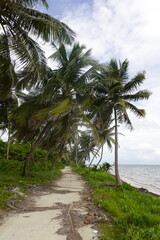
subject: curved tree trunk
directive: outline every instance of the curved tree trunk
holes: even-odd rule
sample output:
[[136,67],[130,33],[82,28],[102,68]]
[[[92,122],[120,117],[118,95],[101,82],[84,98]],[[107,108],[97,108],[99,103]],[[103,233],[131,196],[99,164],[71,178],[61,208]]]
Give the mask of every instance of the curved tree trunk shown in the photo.
[[90,151],[88,154],[88,160],[90,163]]
[[10,150],[11,140],[10,128],[10,124],[9,122],[8,133],[8,137],[7,150],[6,157],[8,161],[9,158],[9,154]]
[[118,129],[117,120],[117,116],[116,109],[114,108],[115,124],[115,173],[116,181],[117,185],[120,185],[122,183],[120,177],[119,172],[118,157]]
[[100,159],[96,166],[97,167],[98,167],[102,159],[103,155],[103,146],[102,144],[101,153]]
[[10,149],[11,143],[11,139],[10,135],[8,135],[8,139],[7,148],[7,155],[6,153],[7,157],[6,157],[8,161],[9,157]]
[[75,162],[77,166],[78,163],[78,135],[76,132],[75,141]]
[[44,159],[43,157],[42,167],[45,168],[45,164],[48,159],[49,155],[50,155],[51,151],[48,151],[45,157]]
[[33,153],[35,149],[34,147],[29,153],[26,159],[25,160],[22,171],[22,176],[25,177],[27,173],[27,169],[29,162],[33,155]]
[[33,155],[35,149],[41,144],[43,140],[43,136],[44,134],[48,134],[50,130],[50,125],[48,125],[50,124],[46,125],[40,134],[36,142],[31,146],[31,150],[28,154],[24,162],[24,165],[22,171],[22,176],[26,176],[27,172],[27,168],[30,161]]
[[94,155],[88,167],[90,168],[92,163],[95,158],[97,154],[100,150],[100,147]]

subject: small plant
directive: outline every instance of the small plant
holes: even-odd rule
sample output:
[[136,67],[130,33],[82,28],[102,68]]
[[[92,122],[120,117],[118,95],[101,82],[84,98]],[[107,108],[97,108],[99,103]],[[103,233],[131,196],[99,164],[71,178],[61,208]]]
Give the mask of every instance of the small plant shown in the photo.
[[100,166],[99,169],[103,171],[110,172],[108,171],[112,169],[112,165],[106,162],[107,163],[102,163],[104,164]]
[[94,166],[90,169],[93,171],[98,171],[98,169],[97,165],[92,165]]

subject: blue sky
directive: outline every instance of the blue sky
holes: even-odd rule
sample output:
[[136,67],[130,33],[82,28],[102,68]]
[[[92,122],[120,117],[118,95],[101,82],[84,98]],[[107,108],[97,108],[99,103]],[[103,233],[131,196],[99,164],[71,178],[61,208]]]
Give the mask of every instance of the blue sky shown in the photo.
[[71,11],[75,11],[75,9],[76,9],[83,4],[87,4],[89,8],[88,9],[90,8],[90,12],[92,10],[92,6],[93,2],[92,0],[73,0],[75,1],[71,0],[48,0],[49,8],[47,11],[47,13],[55,17],[61,18],[62,15],[71,10]]
[[[48,1],[50,9],[46,12],[69,25],[77,34],[77,39],[81,44],[85,44],[87,48],[92,48],[92,55],[101,62],[107,62],[113,57],[121,60],[128,59],[130,63],[130,77],[134,76],[137,72],[145,70],[146,72],[146,80],[141,89],[149,89],[153,93],[149,100],[139,103],[140,106],[146,109],[147,114],[145,119],[137,119],[131,115],[131,119],[135,130],[131,132],[123,127],[119,130],[124,133],[125,137],[120,137],[119,142],[120,146],[119,153],[120,163],[127,164],[160,164],[160,92],[160,33],[159,29],[160,17],[160,0],[125,0],[121,1],[117,0],[73,0],[50,0]],[[103,160],[113,163],[113,155],[108,152],[106,147]],[[46,47],[47,56],[49,56],[52,52],[49,47]]]

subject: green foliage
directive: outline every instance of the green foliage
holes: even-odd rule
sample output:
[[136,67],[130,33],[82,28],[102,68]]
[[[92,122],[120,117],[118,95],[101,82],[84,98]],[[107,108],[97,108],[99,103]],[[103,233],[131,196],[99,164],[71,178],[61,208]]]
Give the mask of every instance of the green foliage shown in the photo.
[[[19,161],[23,161],[25,156],[26,156],[26,155],[30,150],[30,146],[27,144],[23,144],[13,143],[12,145],[11,143],[10,151],[10,155],[9,159],[12,160]],[[0,157],[6,158],[7,147],[7,143],[2,141],[0,141]]]
[[103,163],[99,168],[100,170],[108,172],[110,169],[111,171],[112,165],[110,165],[110,164],[106,162],[107,163]]
[[4,159],[0,157],[0,172],[6,172],[4,173],[9,172],[16,170],[20,170],[20,169],[22,166],[23,165],[19,162],[14,160],[10,160]]
[[133,187],[128,184],[123,184],[117,187],[116,188],[115,181],[113,176],[101,170],[95,172],[93,169],[89,169],[86,167],[77,166],[73,168],[79,173],[84,176],[94,190],[93,195],[94,201],[102,208],[103,208],[107,215],[109,215],[112,220],[112,224],[108,223],[108,222],[100,224],[100,229],[102,233],[102,237],[101,240],[117,240],[117,235],[119,240],[156,240],[160,239],[160,232],[159,228],[160,224],[160,198],[147,194],[140,193]]
[[[59,42],[64,42],[69,44],[73,41],[75,34],[67,25],[52,17],[39,11],[35,10],[35,4],[42,2],[44,6],[48,6],[45,0],[40,1],[36,0],[18,1],[20,0],[1,0],[0,4],[1,16],[0,27],[1,31],[0,38],[0,71],[1,81],[0,98],[5,100],[15,87],[19,89],[27,87],[28,88],[38,84],[42,81],[46,73],[46,59],[43,51],[37,42],[33,40],[32,36],[37,38],[39,37],[45,41],[50,43],[54,41]],[[24,72],[19,74],[19,78],[16,76],[12,62],[18,65],[18,67],[24,70]]]
[[93,165],[92,167],[92,171],[94,171],[94,172],[98,171],[98,169],[97,165]]
[[7,201],[14,198],[15,199],[20,198],[19,194],[18,194],[11,190],[17,187],[19,188],[21,192],[27,194],[28,189],[34,184],[40,184],[48,182],[58,178],[61,174],[60,169],[64,167],[62,163],[57,163],[54,158],[54,153],[50,153],[49,158],[44,161],[46,157],[47,151],[43,150],[39,148],[35,150],[34,157],[34,162],[30,161],[28,175],[27,177],[22,177],[21,175],[24,159],[26,155],[30,150],[30,146],[26,144],[19,144],[17,143],[11,144],[10,151],[10,156],[8,160],[6,158],[7,143],[0,141],[0,208],[7,208]]

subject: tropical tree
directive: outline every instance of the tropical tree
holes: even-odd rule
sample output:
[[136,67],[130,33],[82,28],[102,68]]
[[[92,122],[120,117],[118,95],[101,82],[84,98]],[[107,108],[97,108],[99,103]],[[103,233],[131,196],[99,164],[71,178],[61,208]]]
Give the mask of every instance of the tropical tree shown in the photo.
[[110,151],[112,148],[112,144],[116,143],[115,142],[113,138],[111,137],[115,134],[113,134],[113,128],[115,127],[110,127],[110,125],[104,124],[106,125],[102,125],[100,129],[98,130],[99,138],[99,144],[101,148],[101,153],[100,158],[96,166],[98,167],[100,163],[102,160],[103,156],[104,144],[106,143]]
[[[77,43],[67,50],[63,43],[51,57],[57,64],[57,69],[53,70],[49,70],[50,76],[41,87],[38,94],[22,104],[16,113],[15,117],[19,126],[18,133],[26,127],[26,129],[30,129],[29,133],[31,133],[30,137],[34,136],[35,140],[32,149],[33,152],[36,147],[44,145],[51,146],[59,150],[59,157],[63,154],[63,150],[66,149],[66,146],[74,142],[79,122],[84,120],[84,103],[86,96],[86,90],[83,86],[87,83],[92,67],[90,66],[95,64],[95,62],[90,55],[90,50],[85,52],[85,48]],[[24,167],[23,175],[26,175],[26,167],[32,154],[30,154],[26,160]]]
[[78,163],[82,162],[85,163],[87,161],[91,162],[90,161],[90,153],[94,154],[96,143],[95,145],[95,140],[94,138],[91,129],[90,131],[86,130],[87,131],[82,131],[81,130],[79,139],[78,156]]
[[96,111],[92,112],[93,117],[93,121],[92,119],[90,120],[94,122],[93,123],[94,127],[96,130],[96,136],[93,131],[95,145],[99,148],[98,149],[93,157],[91,163],[90,161],[89,167],[90,167],[93,161],[100,151],[101,149],[100,158],[96,166],[98,167],[103,157],[104,145],[105,143],[108,147],[110,151],[112,148],[112,144],[114,144],[114,140],[112,136],[115,134],[113,133],[114,127],[111,127],[111,122],[112,124],[113,120],[106,118],[106,115],[102,108],[101,110],[96,103],[96,98],[94,103],[96,107]]
[[[35,38],[39,38],[46,42],[58,41],[59,42],[71,43],[74,37],[74,33],[67,25],[52,17],[46,14],[40,12],[35,9],[35,4],[41,2],[46,7],[48,7],[46,0],[1,0],[0,3],[0,73],[1,77],[0,90],[0,98],[5,99],[9,95],[11,91],[17,84],[17,80],[13,67],[16,63],[16,67],[18,70],[26,68],[26,75],[19,85],[19,87],[30,87],[34,84],[38,84],[42,81],[42,77],[45,73],[46,69],[46,61],[44,53],[41,49],[37,42]],[[32,75],[32,78],[29,77]]]
[[97,82],[96,89],[95,89],[99,103],[105,112],[106,114],[106,118],[110,118],[114,117],[115,141],[115,172],[117,185],[121,183],[121,180],[119,175],[118,162],[118,123],[124,123],[132,130],[133,128],[132,123],[129,117],[127,110],[128,110],[134,114],[138,117],[145,117],[145,110],[139,108],[131,102],[136,102],[140,100],[148,99],[151,94],[148,90],[139,90],[139,86],[142,84],[145,79],[145,72],[139,73],[134,77],[130,81],[128,72],[129,62],[126,60],[121,63],[114,59],[112,59],[107,65],[101,66],[101,70],[95,73],[95,78]]

